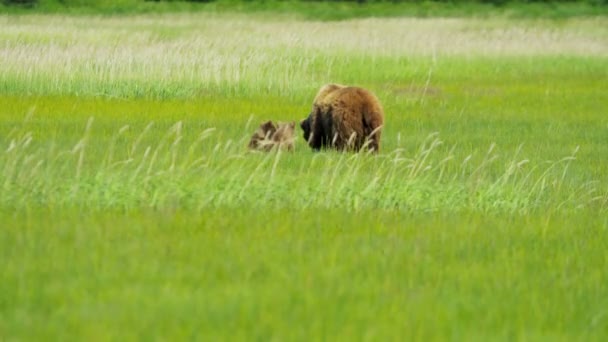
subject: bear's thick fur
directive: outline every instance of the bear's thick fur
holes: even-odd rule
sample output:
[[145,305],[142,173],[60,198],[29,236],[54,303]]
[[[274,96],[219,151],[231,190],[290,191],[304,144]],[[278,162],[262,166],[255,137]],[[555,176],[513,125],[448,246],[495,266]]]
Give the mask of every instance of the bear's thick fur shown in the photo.
[[268,121],[261,124],[251,137],[248,147],[253,150],[266,151],[266,152],[270,151],[274,148],[285,149],[289,151],[293,151],[295,142],[295,122],[291,122],[285,123],[279,122],[275,125],[272,121]]
[[312,110],[308,117],[299,123],[304,132],[304,138],[314,150],[331,147],[341,150],[351,150],[358,151],[365,146],[371,151],[378,152],[380,148],[381,129],[384,123],[384,114],[383,109],[377,97],[366,89],[335,84],[326,84],[319,90],[313,102]]

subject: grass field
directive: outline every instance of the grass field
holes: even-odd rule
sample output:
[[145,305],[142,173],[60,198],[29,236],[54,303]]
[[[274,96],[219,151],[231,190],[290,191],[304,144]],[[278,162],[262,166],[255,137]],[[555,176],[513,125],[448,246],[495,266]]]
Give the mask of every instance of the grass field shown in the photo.
[[[0,15],[0,313],[0,340],[56,339],[383,340],[605,340],[608,336],[608,189],[608,20],[604,17],[557,20],[403,18],[357,19],[334,22],[306,21],[287,15],[197,13],[124,16]],[[300,120],[308,114],[316,90],[328,81],[363,86],[378,94],[386,110],[386,122],[380,155],[310,152],[300,135],[294,153],[253,153],[246,150],[248,137],[262,120]]]

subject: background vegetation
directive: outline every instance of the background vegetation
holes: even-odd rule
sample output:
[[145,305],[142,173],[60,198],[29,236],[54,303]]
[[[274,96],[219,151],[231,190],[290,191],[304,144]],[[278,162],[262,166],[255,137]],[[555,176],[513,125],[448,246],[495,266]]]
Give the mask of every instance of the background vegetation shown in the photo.
[[[480,18],[371,18],[336,21],[302,20],[302,16],[276,11],[245,14],[235,6],[237,14],[214,11],[119,15],[51,14],[40,8],[0,16],[0,191],[0,339],[258,339],[303,340],[520,339],[605,340],[608,333],[608,183],[607,134],[608,24],[605,17],[527,20],[496,15]],[[378,156],[310,151],[299,137],[295,153],[254,153],[246,150],[247,139],[261,120],[298,120],[306,116],[317,88],[328,81],[364,86],[377,93],[387,112],[382,151]]]
[[373,0],[345,1],[236,1],[230,0],[166,1],[122,0],[111,1],[103,0],[4,0],[0,5],[0,10],[11,12],[25,12],[99,14],[157,13],[176,12],[209,12],[213,13],[226,11],[248,13],[256,12],[289,14],[301,18],[316,20],[340,20],[359,17],[400,17],[404,16],[427,17],[431,16],[470,17],[504,16],[522,18],[562,18],[604,15],[608,13],[608,0],[586,0],[582,1],[560,0],[537,0],[516,1],[502,0],[441,1],[377,1]]

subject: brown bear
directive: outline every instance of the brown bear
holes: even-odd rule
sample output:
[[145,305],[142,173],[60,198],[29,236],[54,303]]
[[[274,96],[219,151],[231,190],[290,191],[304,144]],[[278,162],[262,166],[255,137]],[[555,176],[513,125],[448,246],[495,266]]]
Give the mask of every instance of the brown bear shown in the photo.
[[274,148],[283,149],[290,151],[294,151],[295,137],[295,122],[283,123],[279,121],[276,125],[272,121],[268,121],[261,124],[259,128],[255,131],[250,140],[248,147],[253,150],[266,151],[266,152],[270,151]]
[[351,150],[358,151],[365,146],[371,151],[378,152],[380,148],[381,129],[384,123],[384,114],[383,109],[377,97],[366,89],[335,84],[330,84],[322,86],[314,100],[312,110],[308,117],[299,123],[304,132],[304,139],[308,142],[309,146],[315,150],[332,147],[338,150]]

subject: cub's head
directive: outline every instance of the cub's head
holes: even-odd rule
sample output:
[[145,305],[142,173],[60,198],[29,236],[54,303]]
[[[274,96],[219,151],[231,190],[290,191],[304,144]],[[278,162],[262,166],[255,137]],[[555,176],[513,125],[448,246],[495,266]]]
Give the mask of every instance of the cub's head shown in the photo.
[[277,130],[277,126],[271,121],[263,122],[253,134],[248,145],[250,149],[260,149],[265,150],[272,146],[268,144],[271,137]]
[[273,122],[269,120],[261,124],[257,132],[261,133],[265,136],[269,134],[267,133],[270,133],[270,135],[276,131],[277,127]]

